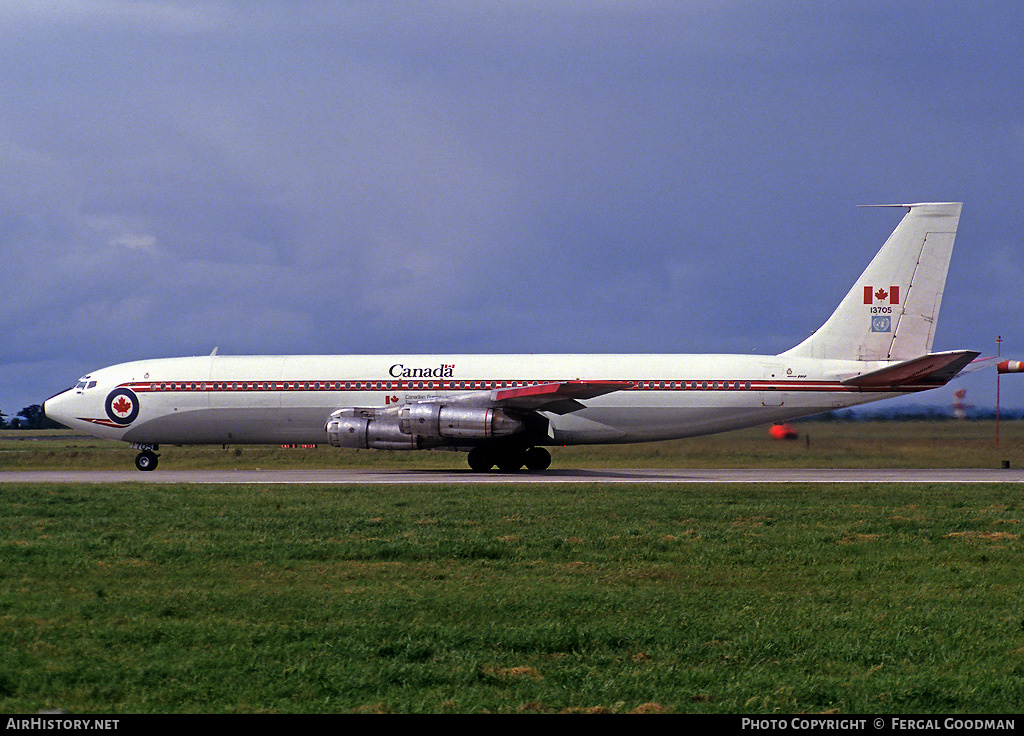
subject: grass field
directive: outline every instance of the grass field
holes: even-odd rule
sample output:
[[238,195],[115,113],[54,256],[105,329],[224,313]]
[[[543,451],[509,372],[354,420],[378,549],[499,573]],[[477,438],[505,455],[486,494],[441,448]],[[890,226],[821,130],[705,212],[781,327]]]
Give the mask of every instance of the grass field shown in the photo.
[[[999,445],[995,446],[995,422],[806,422],[795,424],[800,437],[794,441],[772,440],[766,427],[674,441],[628,445],[564,447],[551,448],[554,468],[595,467],[853,467],[857,468],[942,467],[1000,467],[1004,460],[1017,467],[1024,462],[1024,421],[1001,422]],[[401,467],[420,468],[466,468],[466,454],[447,452],[389,452],[374,450],[343,450],[324,445],[311,449],[288,449],[272,446],[229,446],[161,447],[160,469],[191,468]],[[0,469],[132,469],[134,453],[123,443],[76,436],[69,431],[33,432],[0,430]]]
[[[433,712],[1018,713],[1024,708],[1024,602],[1021,591],[1022,490],[1016,485],[490,485],[361,487],[5,484],[0,493],[0,712],[139,712]],[[843,465],[854,465],[876,445],[882,453],[920,445],[911,464],[959,453],[941,444],[958,441],[953,423],[922,426],[923,440],[905,431],[854,436],[856,425],[810,424],[811,444],[762,442],[755,433],[676,456],[676,443],[643,449],[647,462],[682,467],[697,462],[744,465],[814,457],[820,444],[843,449]],[[622,447],[598,455],[558,453],[556,460],[608,466],[629,462]],[[988,463],[1019,452],[1019,439],[1005,439]],[[319,452],[281,451],[286,461],[321,462]],[[76,462],[44,442],[34,452],[55,453],[64,468]],[[258,451],[246,448],[227,462],[244,462]],[[120,468],[132,455],[121,448],[112,461]],[[992,435],[962,438],[982,449]],[[168,448],[165,460],[190,451]]]

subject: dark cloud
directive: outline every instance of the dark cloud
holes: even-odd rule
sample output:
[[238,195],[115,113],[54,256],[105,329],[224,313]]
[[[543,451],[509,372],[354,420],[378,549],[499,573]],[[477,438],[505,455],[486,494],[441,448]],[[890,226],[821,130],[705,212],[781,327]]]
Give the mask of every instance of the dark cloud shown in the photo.
[[[145,356],[224,352],[779,352],[821,324],[895,224],[896,213],[855,209],[861,203],[963,199],[965,206],[936,348],[991,348],[1000,333],[1008,350],[1024,343],[1019,302],[1024,134],[1021,11],[1015,3],[822,6],[797,3],[302,3],[193,3],[98,1],[9,5],[0,10],[0,254],[3,264],[0,406],[9,413],[41,400],[91,368]],[[991,404],[989,385],[975,382],[973,404]]]

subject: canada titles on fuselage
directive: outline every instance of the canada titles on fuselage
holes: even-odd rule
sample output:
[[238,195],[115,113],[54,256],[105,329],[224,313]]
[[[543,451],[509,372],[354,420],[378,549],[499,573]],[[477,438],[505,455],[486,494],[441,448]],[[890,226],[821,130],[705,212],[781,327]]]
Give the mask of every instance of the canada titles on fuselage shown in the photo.
[[454,377],[455,364],[442,364],[438,366],[429,368],[419,367],[407,367],[403,364],[397,363],[391,366],[388,374],[395,378],[449,378]]

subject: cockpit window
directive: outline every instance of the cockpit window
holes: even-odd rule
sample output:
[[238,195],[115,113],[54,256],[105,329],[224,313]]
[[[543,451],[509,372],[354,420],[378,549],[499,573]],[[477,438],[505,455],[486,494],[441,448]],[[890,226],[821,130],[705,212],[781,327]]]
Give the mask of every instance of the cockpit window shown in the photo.
[[96,387],[98,380],[90,380],[90,376],[88,375],[79,379],[79,381],[73,389],[79,392]]

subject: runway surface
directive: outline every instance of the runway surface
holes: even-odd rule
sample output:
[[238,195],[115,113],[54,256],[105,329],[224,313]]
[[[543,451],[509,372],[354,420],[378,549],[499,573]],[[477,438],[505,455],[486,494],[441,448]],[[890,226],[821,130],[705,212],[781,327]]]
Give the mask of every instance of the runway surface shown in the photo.
[[0,471],[0,483],[61,483],[84,484],[145,483],[190,484],[313,484],[334,485],[357,484],[393,484],[543,483],[809,483],[1024,483],[1024,470],[1016,469],[656,469],[605,469],[529,471],[513,473],[477,473],[467,470],[356,470],[352,469],[254,470],[235,470],[77,471]]

